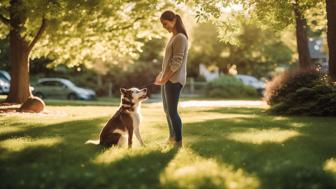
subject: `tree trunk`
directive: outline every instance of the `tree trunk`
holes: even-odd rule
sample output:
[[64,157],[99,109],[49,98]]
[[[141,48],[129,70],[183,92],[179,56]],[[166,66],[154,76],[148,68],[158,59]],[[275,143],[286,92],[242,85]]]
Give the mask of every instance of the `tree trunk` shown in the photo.
[[21,1],[17,0],[10,0],[10,10],[9,8],[10,15],[10,31],[9,35],[10,45],[10,54],[11,74],[10,91],[7,97],[6,101],[13,103],[22,103],[26,101],[29,96],[31,96],[31,92],[29,88],[29,60],[28,62],[29,52],[30,52],[28,43],[20,36],[20,32],[25,22],[26,18],[19,14],[18,14],[16,9],[20,6]]
[[336,0],[326,0],[327,20],[328,20],[327,27],[327,36],[329,52],[329,75],[331,79],[331,80],[336,81]]
[[299,67],[304,69],[307,68],[311,67],[311,63],[310,56],[308,39],[307,32],[307,24],[306,20],[302,14],[297,4],[294,4],[294,9],[296,25],[296,33],[297,45],[297,49],[299,57]]
[[10,91],[6,101],[13,103],[21,103],[26,102],[27,98],[31,96],[31,92],[29,88],[29,63],[28,58],[29,54],[28,47],[27,43],[22,39],[16,31],[11,30],[9,36],[10,34],[10,54],[11,70],[11,74]]

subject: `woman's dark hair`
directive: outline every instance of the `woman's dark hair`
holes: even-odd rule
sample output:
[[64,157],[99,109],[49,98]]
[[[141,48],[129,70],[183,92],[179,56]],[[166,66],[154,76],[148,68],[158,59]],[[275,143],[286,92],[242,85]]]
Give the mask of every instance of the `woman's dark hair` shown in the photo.
[[181,18],[179,15],[174,13],[174,12],[168,10],[164,12],[163,12],[160,18],[164,20],[166,20],[173,21],[175,17],[176,18],[176,22],[175,27],[177,31],[177,33],[181,33],[185,35],[188,39],[188,36],[185,28]]

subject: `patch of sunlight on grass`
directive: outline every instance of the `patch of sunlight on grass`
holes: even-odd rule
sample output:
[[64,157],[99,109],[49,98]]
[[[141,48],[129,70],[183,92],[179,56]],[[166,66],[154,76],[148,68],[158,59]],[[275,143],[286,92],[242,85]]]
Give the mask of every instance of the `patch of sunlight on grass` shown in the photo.
[[290,124],[290,125],[295,128],[300,128],[304,127],[305,124],[303,123],[294,123],[296,122]]
[[25,149],[31,147],[42,146],[49,147],[58,144],[62,141],[62,138],[56,137],[43,138],[37,139],[33,139],[29,137],[20,137],[18,138],[13,138],[5,140],[0,142],[0,148],[6,149],[7,151],[12,152],[18,152]]
[[275,121],[285,121],[289,119],[288,117],[278,116],[277,116],[272,119]]
[[18,132],[24,130],[23,128],[17,127],[13,127],[7,126],[5,127],[0,127],[0,132],[1,134],[5,134],[9,133]]
[[324,164],[323,170],[327,172],[329,172],[336,176],[336,158],[331,158],[327,160]]
[[167,152],[167,149],[153,148],[144,148],[142,147],[138,148],[134,148],[131,150],[130,151],[127,147],[123,146],[124,147],[113,147],[108,149],[104,151],[100,154],[94,159],[93,158],[93,163],[98,164],[109,164],[122,159],[127,159],[138,156],[144,156],[154,151],[159,151],[164,154],[165,153]]
[[204,158],[195,153],[191,150],[185,147],[184,149],[183,147],[160,175],[160,181],[163,186],[167,188],[184,188],[188,189],[201,188],[226,188],[230,189],[239,188],[246,188],[251,189],[258,188],[260,184],[258,179],[255,175],[251,175],[247,173],[241,169],[235,170],[232,166],[224,164],[219,163],[215,160],[210,158]]
[[49,107],[48,109],[51,113],[51,116],[53,112],[64,112],[67,116],[69,118],[94,118],[106,116],[111,117],[116,111],[118,107],[116,106],[107,107],[101,106],[57,106],[53,107]]
[[40,113],[36,113],[20,112],[14,112],[3,114],[4,117],[10,117],[19,116],[23,118],[32,118],[49,117],[65,117],[68,115],[65,112],[61,111],[50,111],[46,110],[46,111]]
[[46,108],[45,112],[37,114],[31,113],[11,113],[5,114],[0,118],[0,122],[4,122],[5,124],[9,124],[13,122],[21,126],[39,123],[40,125],[49,124],[47,125],[58,123],[77,120],[82,119],[93,119],[103,117],[111,118],[117,109],[116,105],[115,107],[100,106],[51,106]]
[[184,114],[182,118],[185,123],[193,123],[197,122],[213,120],[218,119],[228,119],[232,120],[239,121],[239,118],[254,118],[257,116],[253,114],[248,115],[244,114],[232,114],[228,113],[224,114],[220,113],[198,113],[196,114]]
[[255,129],[248,129],[247,131],[241,132],[237,132],[229,134],[227,137],[229,139],[241,142],[256,144],[271,143],[281,143],[293,137],[299,136],[300,134],[299,132],[292,130],[283,130],[277,129],[273,128],[275,129],[261,129],[263,130]]

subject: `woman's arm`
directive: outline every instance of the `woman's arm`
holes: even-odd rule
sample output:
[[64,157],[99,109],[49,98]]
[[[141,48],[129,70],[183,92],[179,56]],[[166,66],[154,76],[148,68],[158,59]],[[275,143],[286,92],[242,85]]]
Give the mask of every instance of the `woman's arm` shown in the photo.
[[[183,35],[178,35],[177,37],[176,35],[175,43],[173,43],[173,56],[171,59],[171,61],[164,73],[161,73],[159,74],[156,79],[154,83],[154,84],[161,85],[166,83],[182,65],[185,52],[188,42],[187,38]],[[161,74],[161,78],[160,75],[160,74]]]

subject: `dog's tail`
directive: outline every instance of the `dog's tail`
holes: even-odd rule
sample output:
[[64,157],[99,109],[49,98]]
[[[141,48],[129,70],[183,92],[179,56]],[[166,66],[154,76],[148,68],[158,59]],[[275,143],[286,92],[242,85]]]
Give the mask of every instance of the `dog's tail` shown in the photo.
[[86,144],[90,144],[99,145],[100,144],[100,140],[99,139],[97,140],[89,140],[84,143]]

